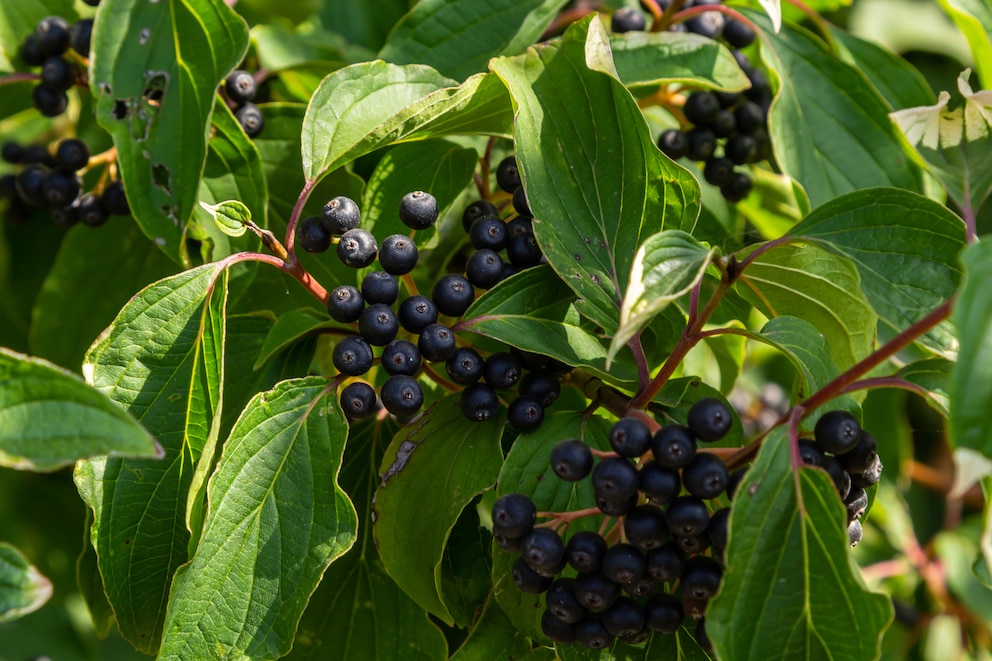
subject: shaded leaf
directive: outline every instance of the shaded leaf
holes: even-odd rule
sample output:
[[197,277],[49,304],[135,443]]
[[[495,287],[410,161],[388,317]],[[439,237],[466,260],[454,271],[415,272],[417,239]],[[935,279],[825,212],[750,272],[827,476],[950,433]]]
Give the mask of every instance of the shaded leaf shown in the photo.
[[881,634],[893,617],[890,597],[868,591],[861,577],[860,570],[849,551],[844,508],[828,475],[820,469],[791,467],[788,435],[779,429],[765,439],[757,459],[737,491],[731,515],[726,569],[721,589],[707,609],[707,631],[719,658],[807,659],[818,658],[875,658],[879,653]]
[[52,583],[34,567],[16,547],[6,542],[0,542],[0,622],[10,621],[37,610],[47,602],[53,593]]
[[964,277],[954,305],[952,318],[960,341],[958,356],[952,371],[949,394],[950,404],[949,428],[952,445],[979,451],[992,459],[992,418],[988,415],[992,402],[992,289],[988,285],[992,276],[992,242],[978,242],[970,245],[963,253]]
[[[490,66],[507,84],[515,103],[514,139],[517,160],[534,217],[535,236],[550,265],[578,295],[577,309],[611,335],[615,330],[637,247],[646,237],[665,229],[691,230],[699,210],[699,187],[692,175],[657,151],[637,103],[617,78],[605,29],[595,15],[571,25],[562,40],[528,50],[525,55],[495,60]],[[596,103],[575,101],[596,99]]]
[[71,465],[78,459],[100,455],[147,457],[162,458],[162,449],[145,429],[104,395],[87,384],[78,376],[40,359],[27,356],[0,347],[0,466],[24,470],[51,471]]
[[562,661],[653,661],[658,658],[675,661],[709,661],[710,657],[701,648],[693,638],[694,622],[690,619],[690,625],[673,634],[654,633],[644,645],[633,646],[617,640],[608,648],[601,650],[590,650],[577,643],[567,645],[555,644]]
[[840,55],[846,61],[861,70],[891,107],[896,110],[931,104],[934,100],[934,94],[924,76],[906,60],[884,47],[845,31],[831,26],[830,33],[835,43],[840,45],[842,49]]
[[252,368],[257,369],[263,365],[275,354],[284,349],[297,340],[304,336],[324,328],[330,328],[338,325],[325,317],[320,317],[313,309],[306,308],[298,310],[290,311],[280,315],[269,330]]
[[954,363],[944,358],[935,357],[913,362],[903,367],[897,372],[896,376],[923,387],[930,392],[930,396],[925,399],[932,407],[946,417],[950,417],[950,400],[949,393],[951,380],[954,368]]
[[478,620],[470,630],[467,638],[451,657],[451,661],[501,661],[521,658],[531,650],[531,642],[517,629],[491,596]]
[[73,0],[33,0],[29,2],[0,2],[0,71],[9,71],[14,70],[10,63],[17,62],[22,65],[17,51],[28,35],[33,31],[40,20],[48,16],[62,16],[71,22],[77,19],[78,15],[73,6]]
[[728,49],[714,40],[690,33],[632,31],[627,33],[610,35],[610,46],[619,79],[627,86],[653,85],[677,82],[690,84],[703,88],[739,91],[749,86],[748,80]]
[[992,84],[992,19],[992,8],[986,3],[981,0],[936,0],[965,36],[972,53],[981,83],[982,88],[989,89]]

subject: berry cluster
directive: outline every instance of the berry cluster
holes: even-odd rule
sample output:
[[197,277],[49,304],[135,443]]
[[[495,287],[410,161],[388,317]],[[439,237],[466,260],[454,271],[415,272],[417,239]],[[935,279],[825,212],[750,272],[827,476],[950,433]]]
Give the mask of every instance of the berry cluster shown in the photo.
[[92,227],[103,225],[111,215],[129,215],[129,206],[121,181],[112,181],[99,192],[82,192],[83,183],[79,173],[87,168],[90,156],[88,147],[79,139],[66,139],[57,144],[54,157],[46,147],[39,145],[23,146],[13,142],[6,142],[2,148],[3,161],[23,167],[19,173],[0,176],[0,199],[10,199],[10,217],[28,217],[31,208],[48,208],[51,216],[57,225],[67,228],[79,222]]
[[[78,60],[88,58],[93,27],[93,19],[82,19],[71,26],[63,17],[49,15],[37,24],[35,31],[27,36],[20,49],[20,57],[25,64],[31,67],[40,67],[41,82],[34,89],[32,94],[34,105],[41,114],[48,117],[54,117],[64,112],[68,104],[67,91],[77,83],[84,84],[85,72],[78,64]],[[70,47],[76,53],[76,58],[65,56]],[[86,3],[93,5],[98,3],[93,1]]]
[[222,88],[234,111],[237,119],[248,137],[254,138],[261,134],[264,121],[260,109],[252,101],[256,98],[257,86],[254,76],[248,71],[241,69],[235,69],[225,80]]
[[[716,398],[698,400],[689,410],[687,425],[669,424],[652,433],[647,423],[636,417],[622,418],[611,427],[608,437],[613,453],[593,452],[584,441],[566,439],[555,446],[550,457],[551,470],[561,479],[572,483],[590,477],[599,514],[607,516],[599,532],[579,531],[565,541],[553,526],[578,517],[552,514],[550,523],[535,525],[537,513],[534,503],[525,495],[507,494],[498,499],[493,508],[493,536],[503,549],[519,554],[511,572],[518,589],[528,593],[547,592],[541,630],[551,639],[565,643],[578,642],[592,649],[606,648],[617,638],[629,643],[642,642],[655,633],[675,633],[689,616],[697,621],[696,638],[706,648],[703,618],[706,604],[719,588],[723,573],[721,563],[727,539],[728,507],[716,508],[712,515],[706,501],[731,495],[744,472],[729,473],[723,461],[713,453],[696,451],[699,443],[715,442],[726,435],[734,421],[730,410]],[[568,566],[578,573],[575,577],[555,577]],[[609,529],[611,517],[616,517],[616,524]]]
[[867,488],[879,482],[883,467],[877,451],[876,440],[871,434],[861,428],[855,417],[846,411],[835,410],[826,413],[818,420],[814,430],[814,440],[799,439],[799,452],[804,464],[822,467],[831,477],[839,494],[847,509],[848,531],[849,540],[852,546],[861,540],[863,531],[860,519],[866,510],[868,503]]
[[[466,278],[478,289],[489,289],[500,281],[522,269],[537,265],[542,261],[543,255],[534,236],[532,215],[526,198],[515,156],[510,155],[501,161],[496,168],[497,183],[502,190],[512,194],[512,205],[516,215],[507,221],[502,218],[497,207],[488,200],[477,200],[466,208],[462,218],[463,226],[475,251],[468,257],[465,267]],[[507,261],[500,255],[505,251]]]

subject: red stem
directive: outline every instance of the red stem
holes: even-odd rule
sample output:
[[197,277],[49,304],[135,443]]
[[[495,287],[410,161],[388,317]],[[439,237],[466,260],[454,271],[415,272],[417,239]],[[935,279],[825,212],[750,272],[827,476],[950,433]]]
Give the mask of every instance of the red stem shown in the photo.
[[750,29],[757,33],[761,32],[760,28],[747,18],[732,8],[722,5],[700,5],[685,9],[680,11],[674,15],[670,23],[671,24],[682,22],[694,16],[704,13],[714,11],[724,14],[747,25]]
[[295,252],[295,235],[298,222],[303,209],[309,197],[316,185],[316,180],[311,180],[306,182],[292,211],[287,227],[284,243],[289,257],[288,262],[294,265],[298,264]]
[[0,85],[10,84],[29,81],[37,81],[41,80],[41,76],[38,74],[22,72],[23,73],[13,73],[2,76],[0,76]]

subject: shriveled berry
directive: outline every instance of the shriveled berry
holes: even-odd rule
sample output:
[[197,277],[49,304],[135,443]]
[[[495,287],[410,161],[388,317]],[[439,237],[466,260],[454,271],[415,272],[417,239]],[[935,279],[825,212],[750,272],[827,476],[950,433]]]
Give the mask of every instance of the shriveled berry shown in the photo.
[[850,522],[848,526],[848,536],[849,542],[852,547],[857,545],[863,539],[863,527],[861,521],[856,519],[856,520]]
[[584,442],[578,439],[567,439],[558,443],[552,451],[550,461],[551,467],[556,476],[567,482],[577,482],[585,478],[592,470],[594,461],[589,446]]
[[410,333],[419,334],[428,326],[436,322],[438,317],[438,311],[432,300],[420,295],[406,297],[400,304],[398,310],[398,318],[402,327]]
[[850,474],[853,487],[857,487],[866,488],[879,482],[883,468],[880,458],[877,453],[869,467],[859,472],[855,472]]
[[844,501],[848,514],[848,521],[859,519],[867,509],[868,501],[867,493],[864,488],[852,486],[847,498]]
[[830,476],[834,483],[839,495],[842,500],[847,497],[852,486],[852,480],[851,476],[844,468],[841,462],[835,457],[826,456],[824,459],[822,466]]

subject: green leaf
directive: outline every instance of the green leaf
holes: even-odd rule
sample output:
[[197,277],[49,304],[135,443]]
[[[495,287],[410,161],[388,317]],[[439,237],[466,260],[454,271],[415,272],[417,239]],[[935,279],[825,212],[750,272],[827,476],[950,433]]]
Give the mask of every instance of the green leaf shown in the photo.
[[904,135],[908,144],[925,163],[930,171],[947,189],[949,195],[961,208],[977,213],[992,191],[992,174],[984,159],[992,145],[992,91],[973,92],[968,80],[972,70],[966,69],[957,79],[958,89],[953,98],[947,91],[942,91],[936,105],[912,108],[889,115]]
[[972,52],[973,58],[983,89],[989,89],[992,84],[992,10],[987,3],[982,0],[937,0],[938,3],[949,16],[964,35]]
[[336,484],[347,434],[347,423],[325,378],[313,377],[286,381],[252,399],[234,427],[208,488],[209,508],[200,542],[192,561],[177,572],[170,595],[160,656],[168,658],[211,658],[218,654],[230,658],[277,658],[289,652],[306,603],[329,565],[351,547],[357,536],[357,515],[345,492]]
[[[790,234],[814,241],[824,249],[850,259],[858,269],[862,289],[887,331],[895,335],[920,319],[953,295],[960,279],[957,257],[965,245],[964,223],[943,205],[922,196],[896,189],[869,189],[848,194],[824,204],[791,230]],[[938,352],[954,354],[957,342],[948,323],[930,331],[919,339],[920,343]]]
[[301,338],[323,328],[337,327],[336,322],[331,321],[326,317],[319,316],[317,312],[309,308],[304,309],[290,311],[280,315],[269,331],[254,363],[253,369],[258,369],[263,365],[275,354]]
[[946,417],[950,417],[950,405],[949,390],[954,367],[954,362],[939,357],[935,357],[914,362],[903,367],[897,372],[896,376],[922,387],[929,391],[930,395],[926,400],[933,408]]
[[512,117],[506,90],[492,74],[481,74],[470,78],[460,85],[423,65],[394,65],[379,60],[350,65],[327,76],[310,100],[303,126],[302,153],[304,175],[308,181],[316,181],[325,174],[373,150],[400,141],[433,138],[466,133],[485,133],[501,135],[509,133]]
[[572,366],[585,367],[600,378],[616,383],[632,383],[637,381],[636,365],[629,350],[620,354],[607,367],[607,348],[604,341],[581,326],[581,320],[575,309],[575,295],[547,265],[527,269],[501,282],[478,299],[465,314],[458,328],[494,338],[521,349],[552,357]]
[[351,427],[339,479],[340,485],[351,497],[360,516],[359,537],[354,546],[328,568],[320,585],[312,596],[301,620],[292,651],[286,661],[322,661],[332,658],[341,661],[443,661],[447,656],[445,639],[423,609],[400,589],[383,568],[372,538],[371,511],[373,495],[380,481],[377,469],[386,448],[398,430],[397,425],[388,418],[382,421],[370,420]]
[[880,186],[891,186],[919,191],[922,184],[920,172],[904,153],[897,132],[888,119],[889,107],[859,70],[833,56],[819,39],[805,29],[786,23],[779,34],[771,34],[767,20],[757,12],[747,10],[746,15],[763,28],[763,57],[778,78],[780,85],[768,119],[775,154],[784,171],[803,186],[814,208],[840,195],[859,189]]
[[520,659],[531,650],[531,642],[517,629],[498,605],[492,596],[486,603],[482,613],[465,640],[452,656],[449,661],[503,661],[507,659]]
[[50,268],[32,309],[29,340],[31,353],[70,369],[78,370],[93,339],[110,324],[119,311],[134,293],[146,285],[173,273],[177,267],[141,231],[135,223],[128,220],[115,225],[110,232],[95,232],[83,225],[72,228],[62,241],[55,262]]
[[[611,423],[596,414],[585,418],[581,411],[560,411],[548,415],[538,430],[520,435],[513,444],[499,475],[496,494],[519,493],[530,496],[539,511],[563,512],[595,507],[595,500],[590,479],[570,484],[561,480],[551,471],[550,456],[553,449],[562,439],[581,438],[594,449],[609,451],[608,435]],[[544,606],[544,596],[523,593],[517,588],[511,574],[511,567],[517,556],[502,550],[494,541],[492,582],[496,600],[517,629],[526,635],[539,640],[546,640],[541,630],[540,621]],[[569,525],[568,531],[572,533],[582,530],[597,529],[602,521],[601,516],[579,518]]]
[[13,620],[39,609],[49,600],[53,592],[53,584],[39,572],[17,548],[7,542],[0,542],[0,623]]
[[297,67],[318,63],[326,67],[325,72],[338,68],[346,62],[345,48],[347,44],[341,36],[332,32],[314,29],[310,25],[303,28],[292,29],[280,24],[258,24],[251,28],[251,40],[261,64],[267,71],[278,72]]
[[[206,154],[210,120],[217,86],[241,59],[247,46],[247,29],[243,20],[221,0],[185,0],[181,2],[146,2],[142,0],[112,0],[99,12],[114,19],[95,21],[90,68],[90,87],[94,97],[98,122],[113,136],[132,213],[144,231],[166,254],[178,261],[184,227],[194,208]],[[163,93],[160,102],[150,102],[145,94],[159,89]]]
[[461,512],[473,498],[494,483],[503,460],[500,442],[504,424],[502,415],[485,423],[472,422],[462,414],[455,394],[444,398],[427,410],[422,416],[395,435],[383,459],[380,470],[382,482],[375,494],[373,532],[383,565],[395,582],[423,608],[449,624],[454,622],[442,588],[442,559],[448,538]]
[[138,649],[152,655],[158,649],[165,612],[160,606],[166,602],[174,571],[186,560],[191,537],[187,517],[195,515],[196,497],[189,494],[198,460],[207,451],[206,463],[212,463],[209,453],[217,433],[223,358],[226,285],[213,286],[222,272],[217,264],[208,264],[154,283],[137,294],[122,310],[115,321],[91,347],[83,367],[87,380],[133,415],[159,442],[167,454],[163,460],[96,459],[77,462],[74,478],[82,498],[95,514],[90,539],[98,554],[100,571],[122,635]]
[[706,618],[707,631],[719,658],[806,659],[865,659],[878,657],[881,634],[893,617],[890,597],[869,591],[862,580],[859,567],[848,550],[845,513],[833,483],[824,471],[807,467],[791,468],[788,434],[779,429],[765,439],[757,459],[737,491],[731,515],[726,569],[721,589],[708,606]]
[[950,403],[950,438],[953,445],[979,451],[992,458],[992,418],[988,415],[992,402],[992,288],[987,287],[992,275],[992,242],[979,242],[970,245],[963,253],[964,277],[954,305],[952,318],[960,340],[959,352],[952,372],[949,395]]
[[99,570],[96,553],[88,538],[93,519],[92,511],[86,509],[86,522],[84,528],[85,532],[82,549],[76,561],[76,585],[89,613],[95,633],[99,638],[104,639],[108,636],[114,624],[114,617],[112,608],[107,600]]
[[246,223],[251,221],[251,210],[243,203],[237,200],[228,200],[215,205],[208,204],[202,201],[200,203],[201,207],[213,218],[218,228],[225,234],[232,237],[240,237],[247,231]]
[[538,39],[568,0],[492,0],[482,4],[474,0],[423,0],[417,4],[392,30],[378,57],[396,64],[425,64],[454,79],[463,80],[470,75],[484,70],[489,59],[498,55],[516,55]]
[[[579,296],[578,311],[612,334],[619,324],[619,311],[638,247],[646,237],[665,229],[691,230],[699,210],[699,187],[692,175],[657,151],[637,103],[617,78],[605,30],[595,15],[572,25],[560,41],[529,50],[525,55],[495,60],[491,66],[507,84],[515,103],[514,139],[517,158],[532,211],[536,238],[550,265]],[[593,98],[596,102],[575,102]]]
[[72,23],[79,17],[72,0],[32,0],[28,2],[0,2],[0,72],[13,70],[11,63],[16,61],[20,63],[17,51],[28,35],[35,30],[36,25],[45,17],[54,15],[64,17]]
[[100,455],[129,456],[162,458],[162,449],[142,426],[102,394],[88,385],[78,376],[40,359],[27,356],[0,347],[0,467],[47,472],[71,465],[78,459]]
[[324,26],[344,36],[348,42],[361,45],[373,50],[378,50],[384,43],[390,31],[409,9],[409,0],[380,0],[374,3],[356,3],[352,0],[324,0],[320,17]]
[[619,79],[627,86],[657,85],[671,83],[686,83],[702,88],[738,91],[748,87],[749,81],[728,49],[714,40],[690,33],[632,31],[627,33],[610,35],[610,45]]
[[868,355],[873,348],[877,317],[862,292],[857,270],[849,261],[813,245],[798,246],[789,244],[768,250],[750,264],[737,280],[736,290],[767,316],[772,318],[785,314],[803,319],[815,326],[826,339],[833,360],[839,369],[845,370]]
[[880,94],[895,110],[930,104],[934,101],[934,94],[924,76],[906,60],[889,50],[877,44],[840,29],[830,26],[830,32],[835,44],[840,46],[842,59],[862,71]]
[[718,249],[709,249],[689,234],[678,230],[668,230],[648,237],[638,249],[630,273],[630,279],[620,312],[620,324],[610,344],[609,358],[614,357],[621,347],[648,324],[660,312],[672,302],[687,293],[702,278],[708,264],[717,253]]

